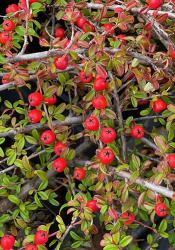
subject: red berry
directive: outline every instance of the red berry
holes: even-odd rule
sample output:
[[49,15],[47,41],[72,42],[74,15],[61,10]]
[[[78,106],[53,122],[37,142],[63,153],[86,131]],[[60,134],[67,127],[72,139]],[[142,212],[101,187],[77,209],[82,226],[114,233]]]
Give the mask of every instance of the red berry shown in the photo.
[[157,203],[154,208],[156,214],[160,217],[164,217],[168,215],[168,209],[165,203],[161,202],[163,203]]
[[79,19],[78,17],[75,23],[79,28],[82,28],[83,27],[86,22],[87,24],[87,20],[83,17],[79,17]]
[[99,207],[97,205],[97,201],[95,200],[89,200],[86,205],[86,207],[88,207],[91,211],[95,213],[95,212],[99,211]]
[[31,93],[28,97],[28,99],[30,106],[38,106],[42,103],[43,99],[43,97],[41,93],[39,92],[35,92]]
[[2,31],[0,34],[0,43],[5,44],[6,44],[12,41],[12,35],[7,31]]
[[60,70],[65,70],[68,66],[68,56],[66,55],[63,56],[58,58],[55,58],[54,63],[56,68]]
[[54,32],[54,36],[57,38],[63,39],[65,35],[65,30],[63,28],[59,27],[57,28],[56,28]]
[[138,125],[135,125],[131,130],[131,136],[136,139],[140,139],[141,138],[144,136],[144,128]]
[[66,160],[63,158],[58,158],[54,160],[52,164],[52,168],[57,172],[59,173],[63,172],[66,167],[67,163],[66,165]]
[[29,0],[30,4],[37,2],[40,2],[37,0]]
[[54,151],[57,156],[60,156],[65,150],[67,148],[66,144],[65,144],[61,142],[57,142],[54,146]]
[[86,174],[86,170],[85,169],[76,167],[74,170],[74,175],[73,175],[75,179],[79,180],[80,181],[81,181],[85,178]]
[[93,25],[87,21],[83,26],[82,29],[84,32],[93,32],[95,30]]
[[103,95],[99,95],[101,96],[95,97],[93,98],[92,103],[93,107],[97,109],[105,109],[107,107],[107,103],[106,99]]
[[7,31],[11,31],[15,29],[15,24],[12,20],[8,19],[10,20],[5,20],[2,24],[4,30]]
[[175,154],[169,154],[166,156],[166,160],[170,168],[175,168]]
[[57,100],[56,96],[51,96],[53,97],[44,98],[44,103],[48,105],[54,105],[55,104]]
[[175,50],[173,50],[170,56],[171,56],[172,59],[175,60]]
[[115,157],[112,149],[110,148],[103,148],[105,149],[101,149],[98,155],[98,157],[100,161],[102,164],[106,164],[106,165],[111,163],[114,159]]
[[[12,13],[11,14],[16,12],[20,10],[19,9],[18,5],[14,4],[9,5],[6,9],[6,13],[8,14]],[[14,16],[18,16],[18,12],[17,14]]]
[[9,250],[13,248],[14,246],[15,240],[14,236],[10,235],[4,235],[1,239],[1,246],[3,250]]
[[158,113],[166,109],[167,108],[167,104],[161,99],[159,99],[153,102],[153,111],[157,113]]
[[107,144],[113,142],[115,140],[117,135],[116,134],[115,130],[113,128],[107,127],[109,128],[102,128],[100,135],[100,139],[102,142]]
[[35,244],[30,244],[26,246],[25,245],[25,250],[38,250],[37,246],[33,245]]
[[123,223],[126,225],[129,225],[133,223],[135,219],[135,215],[132,213],[125,212],[121,214],[121,218],[125,220],[124,221]]
[[99,77],[95,79],[93,86],[95,91],[102,91],[108,88],[106,87],[108,86],[107,83],[104,78],[100,77]]
[[90,115],[85,121],[83,125],[85,129],[92,131],[97,131],[99,128],[99,124],[100,126],[99,121],[94,115]]
[[162,6],[164,1],[162,0],[147,0],[148,7],[151,9],[157,9]]
[[42,112],[39,110],[36,109],[34,110],[29,111],[28,116],[31,123],[36,123],[40,122],[40,121],[42,117]]
[[108,35],[110,35],[114,34],[115,30],[113,29],[114,27],[114,25],[110,23],[107,23],[103,25],[104,30],[106,31]]
[[126,40],[126,36],[122,34],[121,34],[117,36],[116,35],[115,40],[120,39],[118,40],[125,41]]
[[45,245],[45,244],[48,240],[48,232],[42,230],[38,230],[35,235],[34,237],[34,241],[36,245]]
[[118,14],[124,12],[124,9],[120,7],[118,7],[114,9],[114,12]]
[[44,145],[52,144],[55,140],[56,138],[56,136],[54,132],[50,130],[47,130],[45,131],[41,134],[40,139]]
[[7,72],[6,75],[5,73],[2,79],[2,83],[5,84],[9,83],[10,81],[10,76]]
[[85,71],[82,70],[79,74],[80,81],[83,83],[87,83],[92,82],[90,81],[94,78],[93,77],[92,73],[90,73],[86,74]]

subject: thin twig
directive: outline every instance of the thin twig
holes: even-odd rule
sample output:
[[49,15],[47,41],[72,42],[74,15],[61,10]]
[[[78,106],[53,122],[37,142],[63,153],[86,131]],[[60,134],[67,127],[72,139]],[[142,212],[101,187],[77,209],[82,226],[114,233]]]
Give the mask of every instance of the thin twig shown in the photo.
[[[2,133],[0,133],[0,138],[3,137],[11,136],[15,136],[16,134],[27,133],[31,131],[33,129],[43,129],[48,128],[48,124],[44,124],[39,123],[35,124],[29,125],[23,128],[10,129],[9,131]],[[81,123],[83,119],[80,115],[79,117],[68,117],[63,121],[54,120],[52,123],[53,127],[57,126],[68,125],[72,125]]]

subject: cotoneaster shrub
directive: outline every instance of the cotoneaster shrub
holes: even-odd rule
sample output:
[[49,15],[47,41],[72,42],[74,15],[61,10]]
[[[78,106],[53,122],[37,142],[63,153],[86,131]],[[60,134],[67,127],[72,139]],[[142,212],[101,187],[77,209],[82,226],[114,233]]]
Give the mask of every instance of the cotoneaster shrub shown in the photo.
[[175,167],[174,138],[175,123],[174,84],[175,37],[174,33],[175,23],[175,2],[167,0],[93,1],[36,0],[21,0],[17,3],[13,2],[6,7],[0,27],[0,74],[1,78],[0,149],[0,195],[1,199],[0,212],[0,224],[1,250],[18,249],[33,250],[56,249],[72,249],[76,248],[112,250],[126,249],[133,250],[158,248],[160,239],[167,238],[170,247],[175,248],[174,218],[175,214],[174,171]]

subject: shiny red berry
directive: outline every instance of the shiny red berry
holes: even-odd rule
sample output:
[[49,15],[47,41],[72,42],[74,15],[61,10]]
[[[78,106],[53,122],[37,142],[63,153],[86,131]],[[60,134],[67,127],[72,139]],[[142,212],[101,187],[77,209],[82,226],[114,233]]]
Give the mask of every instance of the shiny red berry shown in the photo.
[[93,25],[87,21],[83,26],[82,29],[84,32],[93,32],[95,29]]
[[166,109],[167,108],[167,104],[161,99],[159,99],[153,102],[153,111],[157,113],[158,113]]
[[44,98],[44,103],[48,105],[54,105],[55,104],[57,100],[56,96],[51,96],[53,97]]
[[99,207],[97,205],[97,201],[95,200],[89,200],[86,205],[86,207],[87,207],[94,213],[99,211]]
[[54,63],[56,68],[60,70],[65,70],[68,66],[68,56],[66,55],[63,56],[58,58],[55,58]]
[[113,128],[107,127],[109,128],[102,128],[100,135],[100,139],[102,142],[107,144],[113,142],[115,140],[117,135],[116,134],[115,130]]
[[[18,5],[14,4],[9,5],[6,9],[6,13],[8,14],[11,14],[19,11],[19,9]],[[14,16],[18,16],[18,12],[17,14]]]
[[156,9],[160,8],[163,4],[164,1],[162,0],[147,0],[148,8],[152,9]]
[[34,241],[36,245],[45,245],[46,242],[47,244],[48,238],[48,232],[42,230],[38,230],[34,236]]
[[92,82],[90,81],[94,78],[93,77],[92,73],[87,73],[86,75],[85,71],[82,70],[79,74],[80,81],[83,83],[87,83]]
[[61,173],[65,170],[66,166],[67,166],[66,161],[64,158],[58,158],[54,160],[52,164],[52,167],[56,172]]
[[103,25],[103,29],[107,32],[108,35],[110,35],[114,34],[115,30],[114,29],[114,25],[110,23],[107,23]]
[[82,28],[83,27],[86,22],[87,24],[87,22],[86,18],[82,17],[81,17],[77,18],[77,19],[75,23],[79,28]]
[[129,212],[125,212],[121,214],[121,218],[125,220],[122,222],[126,225],[129,225],[133,223],[135,219],[135,215],[133,213]]
[[37,2],[39,2],[39,0],[29,0],[30,4]]
[[105,109],[107,107],[107,103],[106,99],[103,95],[99,95],[101,96],[95,97],[93,98],[92,103],[93,107],[97,109]]
[[165,158],[169,166],[169,167],[174,169],[175,167],[175,154],[168,154]]
[[0,34],[0,43],[5,44],[7,44],[12,41],[12,35],[7,31],[2,31]]
[[154,208],[155,212],[157,215],[157,216],[162,217],[164,217],[168,215],[168,209],[165,203],[161,202],[162,203],[157,203]]
[[10,20],[5,20],[2,24],[4,30],[7,31],[11,31],[15,29],[15,24],[12,20],[8,19]]
[[98,156],[99,159],[102,164],[106,164],[106,165],[111,163],[114,159],[115,157],[112,149],[110,148],[103,148],[105,149],[100,149]]
[[43,99],[43,97],[41,93],[39,92],[35,92],[31,93],[28,97],[28,99],[30,106],[38,106],[42,103]]
[[85,169],[76,167],[74,170],[74,175],[73,175],[75,179],[79,180],[80,181],[81,181],[85,178],[86,174],[86,170]]
[[3,85],[4,84],[8,84],[10,81],[10,75],[7,73],[3,75],[2,80]]
[[52,144],[56,139],[56,136],[54,132],[50,130],[47,130],[45,131],[41,134],[40,139],[44,145]]
[[61,142],[57,142],[54,146],[54,151],[57,156],[59,156],[65,151],[67,147],[66,144],[65,144]]
[[131,136],[136,139],[140,139],[140,138],[144,137],[144,128],[142,126],[136,125],[131,129]]
[[14,236],[10,235],[4,235],[1,239],[1,246],[3,250],[9,250],[13,248],[14,246],[15,240]]
[[99,78],[96,78],[93,84],[93,87],[95,91],[102,91],[106,89],[107,89],[108,85],[104,78],[100,77],[97,77]]
[[83,124],[84,128],[90,131],[97,131],[99,129],[100,123],[99,125],[99,121],[94,115],[90,115],[85,121]]
[[37,246],[33,244],[30,244],[24,247],[26,248],[23,249],[28,250],[38,250]]
[[32,110],[28,112],[28,116],[31,123],[36,123],[40,122],[40,121],[42,117],[42,112],[40,110],[34,109],[36,110]]
[[170,55],[173,60],[175,60],[175,50],[173,50]]
[[54,36],[57,38],[63,39],[65,35],[65,30],[63,28],[59,27],[57,27],[56,29],[55,27]]

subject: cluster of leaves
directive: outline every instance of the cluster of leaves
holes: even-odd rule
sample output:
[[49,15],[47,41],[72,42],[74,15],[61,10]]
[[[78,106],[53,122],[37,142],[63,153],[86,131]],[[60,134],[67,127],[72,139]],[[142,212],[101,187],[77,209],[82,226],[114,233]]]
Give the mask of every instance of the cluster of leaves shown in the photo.
[[[1,199],[0,218],[0,237],[9,233],[16,237],[15,248],[25,247],[33,241],[36,230],[41,229],[51,233],[48,249],[64,249],[64,238],[70,233],[71,238],[68,243],[73,248],[89,245],[100,233],[100,241],[93,243],[99,245],[105,250],[118,250],[126,247],[130,250],[139,250],[141,246],[133,234],[142,227],[148,229],[147,242],[149,249],[156,249],[160,238],[168,238],[170,246],[175,246],[174,233],[175,204],[173,191],[174,171],[165,157],[173,153],[175,146],[174,138],[175,118],[175,110],[173,85],[175,80],[173,73],[174,68],[173,43],[175,38],[173,32],[174,24],[167,14],[166,9],[175,10],[174,2],[164,1],[163,12],[149,10],[144,1],[117,1],[121,5],[113,9],[114,3],[109,1],[98,1],[98,4],[85,1],[66,2],[65,0],[40,0],[36,1],[20,0],[18,6],[23,6],[18,13],[9,13],[4,17],[13,21],[16,28],[11,32],[12,40],[4,44],[2,40],[3,25],[0,26],[0,57],[2,80],[0,91],[4,90],[1,99],[0,134],[0,195]],[[55,97],[57,102],[48,105],[44,101],[36,108],[43,113],[39,123],[31,124],[28,113],[33,109],[27,97],[31,91],[41,93],[44,99]],[[67,146],[60,156],[66,160],[67,167],[59,174],[51,168],[56,157],[54,147],[56,142],[63,142]],[[37,228],[32,215],[47,209],[47,204],[57,211],[54,220],[51,215]],[[114,128],[118,137],[106,144],[101,139],[101,132],[103,127]],[[48,127],[56,136],[56,141],[48,145],[44,144],[40,136]],[[104,148],[111,149],[115,158],[108,164],[103,164],[99,156]],[[166,205],[168,217],[161,219],[155,216],[155,207],[158,202]],[[100,125],[93,132],[86,128],[86,119],[91,115],[96,118]],[[145,138],[138,137],[139,133],[131,137],[131,131],[137,124],[144,128]],[[108,85],[99,92],[93,84],[98,77]],[[104,108],[98,108],[93,101],[102,95],[106,102]],[[36,39],[38,43],[35,48],[48,50],[45,52],[28,54]],[[13,101],[6,96],[10,89],[18,94],[18,100]],[[77,168],[85,170],[85,177],[77,179],[75,173]],[[161,100],[166,104],[165,108],[158,110],[153,106]],[[68,64],[64,69],[58,65],[55,59],[61,60],[61,64],[65,64],[65,57],[68,58]],[[155,184],[156,190],[146,188],[145,180]],[[83,72],[85,77],[92,76],[89,82],[83,82],[80,72]],[[64,210],[71,219],[70,225],[66,225]],[[87,205],[89,201],[97,201],[95,209]],[[159,24],[162,31],[157,34],[154,24]],[[56,30],[61,28],[65,35],[56,35]],[[62,189],[64,193],[64,202],[59,200]],[[122,177],[123,172],[129,174],[129,178]],[[38,246],[39,250],[47,249],[46,246]],[[55,233],[51,231],[53,224],[56,228]],[[74,122],[74,118],[79,118],[79,122]],[[44,15],[45,21],[40,21]],[[84,25],[80,25],[80,18]],[[161,197],[156,194],[160,191]]]

